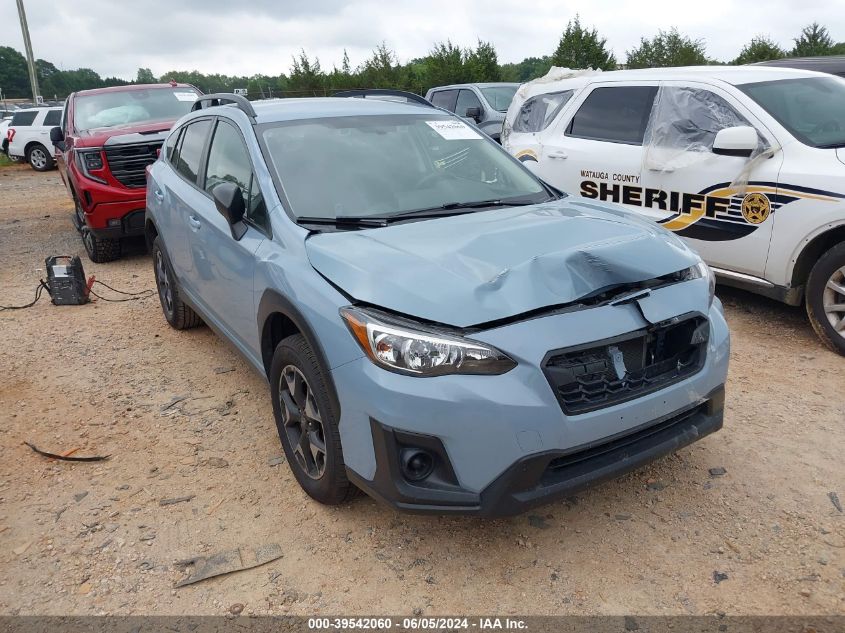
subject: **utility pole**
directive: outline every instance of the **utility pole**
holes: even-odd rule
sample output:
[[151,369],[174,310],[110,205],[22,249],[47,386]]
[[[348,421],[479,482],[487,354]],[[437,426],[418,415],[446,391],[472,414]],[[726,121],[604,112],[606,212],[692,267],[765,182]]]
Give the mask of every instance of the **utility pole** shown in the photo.
[[35,64],[29,32],[26,17],[23,0],[16,0],[23,37],[31,86],[33,97],[33,103],[38,105],[39,90]]

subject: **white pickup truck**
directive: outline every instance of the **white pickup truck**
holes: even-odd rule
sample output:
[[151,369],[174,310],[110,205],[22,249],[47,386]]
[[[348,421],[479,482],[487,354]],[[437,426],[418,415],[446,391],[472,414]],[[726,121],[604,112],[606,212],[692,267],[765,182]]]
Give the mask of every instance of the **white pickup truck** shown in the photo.
[[754,66],[736,67],[715,66],[598,72],[553,68],[546,77],[524,84],[517,92],[507,114],[501,139],[504,147],[549,184],[588,200],[619,203],[627,209],[655,221],[685,239],[713,269],[721,283],[741,287],[796,306],[805,301],[809,319],[824,344],[845,355],[845,79],[811,71]]

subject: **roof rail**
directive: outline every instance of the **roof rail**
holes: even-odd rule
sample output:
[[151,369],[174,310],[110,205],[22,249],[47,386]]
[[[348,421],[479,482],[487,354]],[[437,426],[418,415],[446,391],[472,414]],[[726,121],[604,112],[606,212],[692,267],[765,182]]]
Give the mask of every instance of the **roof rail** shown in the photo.
[[213,93],[215,94],[202,95],[197,98],[190,111],[196,111],[204,108],[217,106],[227,104],[234,104],[249,117],[254,120],[257,115],[250,101],[243,96],[230,93]]
[[332,95],[333,97],[350,98],[383,97],[400,97],[404,98],[409,102],[430,107],[435,107],[432,103],[423,97],[415,93],[407,91],[390,89],[355,89],[353,90],[346,90],[338,92]]

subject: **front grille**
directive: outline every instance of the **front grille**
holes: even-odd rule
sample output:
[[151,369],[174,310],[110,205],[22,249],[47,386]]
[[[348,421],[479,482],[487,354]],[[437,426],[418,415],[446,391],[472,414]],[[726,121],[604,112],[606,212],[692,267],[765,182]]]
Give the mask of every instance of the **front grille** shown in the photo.
[[145,168],[157,160],[157,150],[162,146],[161,142],[127,145],[106,148],[105,152],[111,173],[118,181],[127,187],[134,188],[141,188],[146,186],[146,177]]
[[705,317],[697,316],[659,325],[588,345],[551,352],[544,361],[544,372],[565,413],[571,415],[586,413],[633,399],[660,389],[691,376],[700,370],[704,362],[709,331],[709,323]]

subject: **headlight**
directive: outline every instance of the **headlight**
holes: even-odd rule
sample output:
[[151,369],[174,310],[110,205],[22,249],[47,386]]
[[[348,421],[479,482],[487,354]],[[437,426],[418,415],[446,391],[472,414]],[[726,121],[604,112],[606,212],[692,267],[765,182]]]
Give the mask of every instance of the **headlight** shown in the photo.
[[369,358],[377,365],[395,372],[418,377],[426,377],[450,374],[503,374],[517,365],[514,361],[495,348],[466,338],[441,332],[436,329],[410,323],[370,310],[349,307],[340,309],[340,314],[353,335]]
[[709,266],[702,260],[695,265],[685,270],[680,273],[682,280],[691,280],[703,278],[708,279],[709,301],[709,305],[712,305],[715,295],[715,275]]
[[86,177],[92,180],[105,184],[106,180],[102,177],[93,175],[91,171],[98,171],[104,169],[104,163],[101,149],[94,149],[90,150],[76,150],[77,163]]

